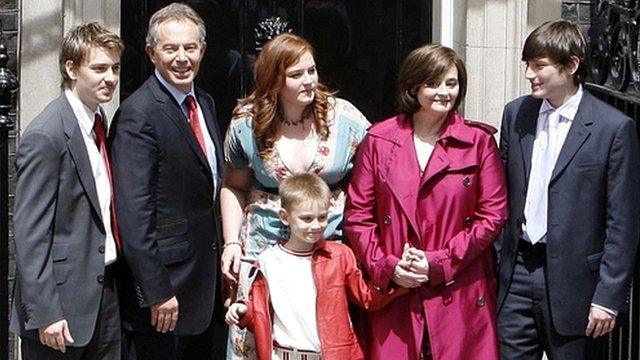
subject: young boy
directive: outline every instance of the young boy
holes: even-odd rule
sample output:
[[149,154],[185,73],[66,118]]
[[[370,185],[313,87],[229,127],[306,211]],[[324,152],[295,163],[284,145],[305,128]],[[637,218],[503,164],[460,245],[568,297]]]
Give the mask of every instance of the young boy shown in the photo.
[[323,233],[327,225],[330,191],[325,182],[315,174],[305,173],[291,176],[280,184],[281,207],[280,218],[290,229],[290,237],[287,241],[264,251],[258,259],[259,268],[248,299],[231,305],[226,316],[227,323],[249,328],[255,335],[258,359],[309,359],[364,359],[352,328],[348,313],[348,299],[369,310],[379,309],[396,297],[409,291],[401,287],[385,295],[369,286],[364,280],[351,250],[346,245],[323,240]]

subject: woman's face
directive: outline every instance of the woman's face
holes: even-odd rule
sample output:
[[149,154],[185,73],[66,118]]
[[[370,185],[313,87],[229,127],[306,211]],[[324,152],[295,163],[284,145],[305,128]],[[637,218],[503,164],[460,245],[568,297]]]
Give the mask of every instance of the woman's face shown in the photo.
[[447,113],[452,110],[459,94],[460,88],[458,78],[458,72],[456,67],[453,64],[447,71],[441,83],[439,84],[423,84],[418,87],[416,96],[421,108],[419,111],[424,111],[442,114],[443,113]]
[[315,96],[315,92],[318,82],[318,76],[314,59],[310,52],[305,52],[295,64],[285,70],[285,82],[283,87],[279,93],[279,98],[283,106],[305,107],[313,101]]

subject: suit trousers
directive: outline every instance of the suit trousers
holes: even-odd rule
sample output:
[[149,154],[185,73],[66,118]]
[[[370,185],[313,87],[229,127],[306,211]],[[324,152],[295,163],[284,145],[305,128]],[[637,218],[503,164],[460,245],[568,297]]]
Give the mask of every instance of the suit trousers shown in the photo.
[[[128,353],[123,356],[123,360],[183,360],[200,359],[204,360],[216,358],[213,353],[215,334],[216,322],[213,318],[210,324],[203,333],[195,335],[174,335],[170,333],[162,333],[158,332],[146,333],[125,330],[125,337],[130,339]],[[224,344],[224,339],[219,337],[218,341]],[[223,334],[225,332],[217,330]],[[224,354],[224,349],[220,354]]]
[[583,336],[567,336],[561,335],[555,330],[552,319],[547,286],[546,255],[546,244],[540,244],[532,245],[520,239],[513,276],[503,305],[498,316],[498,326],[501,360],[538,360],[542,358],[544,352],[550,360],[570,360],[599,359],[604,348],[606,336],[594,339]]
[[[67,346],[65,354],[42,344],[38,339],[33,339],[25,337],[21,337],[22,360],[120,360],[121,332],[120,314],[117,291],[114,274],[115,263],[105,267],[105,272],[103,280],[103,290],[93,336],[88,344],[82,347]],[[71,337],[75,335],[72,332]]]

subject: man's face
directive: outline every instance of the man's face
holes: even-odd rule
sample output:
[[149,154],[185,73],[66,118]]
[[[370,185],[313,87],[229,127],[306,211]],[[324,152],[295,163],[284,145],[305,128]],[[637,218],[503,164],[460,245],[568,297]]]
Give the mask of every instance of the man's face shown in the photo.
[[147,45],[146,50],[151,60],[159,72],[166,81],[185,93],[190,91],[192,83],[198,72],[200,63],[202,59],[206,46],[201,40],[196,24],[188,20],[168,20],[158,25],[157,39],[157,43],[154,47]]
[[564,68],[547,57],[540,57],[525,62],[526,68],[525,76],[531,84],[532,97],[543,99],[547,99],[556,108],[563,104],[574,92],[575,84],[574,86],[573,75],[577,66],[568,68]]
[[100,104],[110,101],[117,86],[120,74],[120,56],[116,53],[100,47],[92,47],[81,65],[74,64],[70,59],[65,65],[67,73],[72,80],[70,90],[82,101],[84,105],[93,110]]

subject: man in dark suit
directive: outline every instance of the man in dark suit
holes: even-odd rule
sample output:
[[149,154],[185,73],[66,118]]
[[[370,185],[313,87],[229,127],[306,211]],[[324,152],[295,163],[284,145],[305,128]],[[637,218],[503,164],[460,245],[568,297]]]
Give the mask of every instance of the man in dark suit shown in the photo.
[[119,79],[120,59],[125,45],[120,38],[95,22],[71,28],[63,40],[59,60],[64,92],[54,100],[32,121],[24,132],[16,155],[17,177],[14,216],[14,233],[16,249],[16,279],[10,329],[22,337],[22,359],[116,359],[120,353],[120,320],[113,268],[118,257],[117,226],[112,221],[112,188],[104,124],[105,117],[100,105],[111,100]]
[[504,232],[500,251],[498,324],[502,359],[540,359],[544,350],[551,359],[585,359],[597,354],[596,348],[602,344],[602,336],[614,329],[618,316],[628,308],[626,302],[640,235],[638,217],[640,206],[640,154],[634,121],[589,93],[581,84],[585,75],[585,42],[577,27],[565,20],[544,23],[530,34],[525,43],[522,58],[526,65],[526,77],[531,84],[532,94],[517,99],[506,105],[502,122],[500,147],[508,179],[509,219]]
[[212,342],[211,326],[215,295],[219,233],[217,197],[223,160],[220,135],[214,114],[214,103],[210,96],[193,85],[205,48],[205,26],[198,14],[185,4],[174,3],[159,10],[151,17],[148,30],[146,50],[155,67],[155,73],[121,105],[115,117],[111,141],[117,211],[127,267],[123,279],[130,283],[121,292],[123,325],[131,337],[134,350],[139,359],[204,359],[210,357]]

